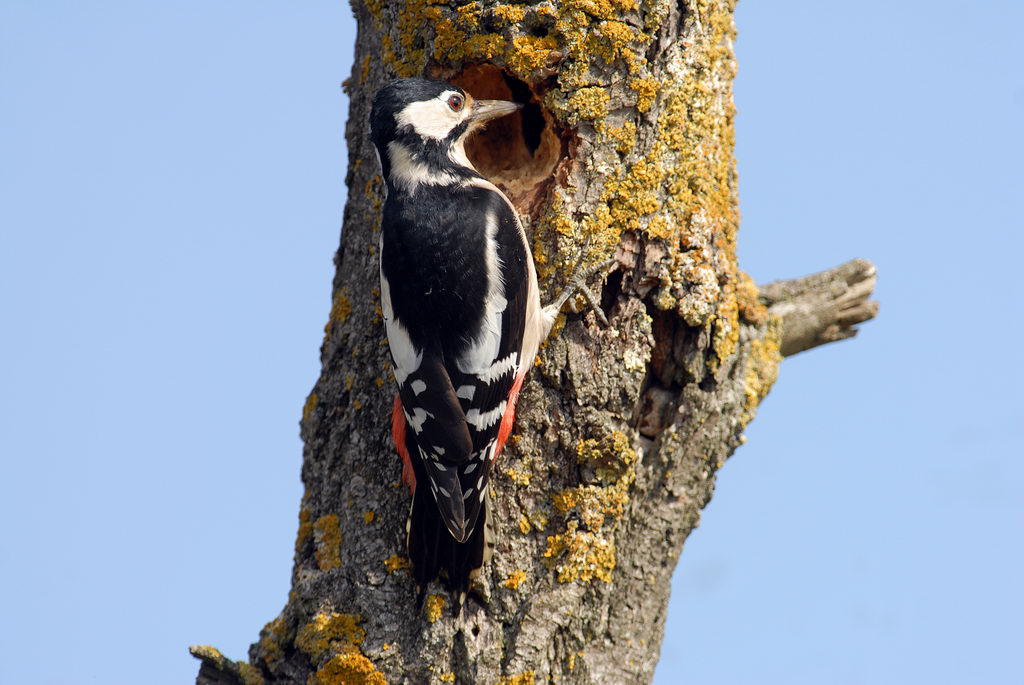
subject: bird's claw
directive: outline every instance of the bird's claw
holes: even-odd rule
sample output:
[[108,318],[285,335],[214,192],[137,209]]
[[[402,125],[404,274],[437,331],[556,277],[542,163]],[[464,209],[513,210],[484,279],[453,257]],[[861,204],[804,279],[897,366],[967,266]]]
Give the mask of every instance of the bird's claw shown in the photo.
[[565,302],[576,293],[582,294],[600,322],[607,327],[609,323],[597,299],[593,293],[587,286],[587,281],[595,275],[606,270],[616,262],[613,257],[581,271],[583,262],[586,256],[585,248],[573,270],[573,274],[566,286],[549,306],[556,311],[560,311]]

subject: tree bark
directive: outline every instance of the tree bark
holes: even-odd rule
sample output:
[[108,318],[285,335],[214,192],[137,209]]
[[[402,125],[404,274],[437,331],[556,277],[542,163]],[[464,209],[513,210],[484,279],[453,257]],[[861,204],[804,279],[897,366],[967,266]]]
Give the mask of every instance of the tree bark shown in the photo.
[[[874,316],[874,268],[859,259],[824,274],[758,288],[738,269],[735,248],[738,219],[733,134],[733,3],[722,0],[551,0],[529,5],[433,0],[354,0],[359,29],[350,93],[348,199],[321,359],[323,371],[303,410],[304,479],[291,592],[282,613],[264,627],[247,663],[231,661],[209,647],[192,648],[203,664],[197,683],[629,683],[650,681],[657,663],[673,569],[683,544],[712,495],[715,473],[739,444],[784,355],[854,334],[853,325]],[[543,290],[556,293],[581,255],[590,264],[614,255],[617,267],[602,285],[599,299],[611,325],[602,327],[592,312],[568,314],[544,347],[523,389],[513,437],[494,473],[493,501],[498,538],[496,553],[480,577],[484,606],[470,600],[461,617],[451,616],[451,600],[435,583],[421,611],[403,554],[409,495],[399,484],[400,464],[389,437],[389,412],[394,391],[379,303],[377,255],[382,182],[368,138],[367,115],[376,89],[397,74],[451,79],[478,97],[514,98],[528,106],[479,135],[467,152],[480,171],[506,189],[529,229]]]

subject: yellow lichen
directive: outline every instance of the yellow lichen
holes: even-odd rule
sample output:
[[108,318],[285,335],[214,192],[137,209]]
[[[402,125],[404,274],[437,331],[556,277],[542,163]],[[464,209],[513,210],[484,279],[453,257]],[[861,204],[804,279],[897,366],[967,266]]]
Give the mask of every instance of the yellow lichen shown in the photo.
[[539,37],[531,35],[523,35],[512,38],[511,49],[507,55],[507,61],[510,68],[515,72],[524,76],[544,67],[548,64],[552,57],[552,53],[558,46],[556,39],[552,36]]
[[375,519],[376,514],[372,511],[365,511],[363,515],[363,519],[365,524],[371,524]]
[[221,652],[211,645],[197,645],[190,647],[189,651],[195,656],[205,660],[215,662],[220,666],[227,661]]
[[740,271],[736,291],[739,314],[744,321],[756,325],[760,325],[768,321],[769,316],[767,306],[759,299],[759,290],[751,277],[744,272]]
[[544,555],[550,566],[556,570],[558,581],[563,583],[580,581],[590,582],[596,579],[610,583],[612,579],[611,573],[616,566],[616,553],[614,545],[606,539],[590,532],[579,531],[577,521],[568,521],[566,532],[548,537]]
[[302,415],[303,422],[308,422],[309,418],[317,406],[319,398],[317,393],[314,392],[309,395],[303,406]]
[[269,672],[274,673],[284,658],[283,646],[292,636],[282,615],[267,623],[261,631],[258,645],[260,655]]
[[577,660],[584,656],[584,652],[581,650],[576,652],[571,653],[568,658],[568,668],[571,672],[575,669]]
[[445,672],[438,675],[438,679],[442,682],[449,683],[455,682],[455,676],[454,672]]
[[494,14],[508,23],[514,23],[522,21],[526,14],[525,7],[518,5],[499,5],[493,9]]
[[535,671],[531,670],[524,673],[500,678],[497,685],[536,685],[535,676]]
[[604,121],[595,122],[595,129],[597,133],[597,141],[602,144],[609,142],[614,144],[616,151],[625,154],[629,153],[636,144],[637,127],[635,123],[627,120],[622,125],[617,127],[609,125]]
[[743,413],[741,419],[744,425],[753,419],[757,407],[768,393],[777,378],[778,366],[782,359],[780,348],[781,337],[780,328],[781,324],[778,318],[772,318],[763,338],[752,340],[744,380],[744,394]]
[[436,594],[429,594],[424,603],[425,614],[428,622],[433,623],[437,621],[442,616],[442,611],[446,601],[444,596]]
[[325,335],[330,335],[333,331],[335,325],[339,323],[344,323],[352,313],[353,308],[345,287],[343,287],[333,294],[332,305],[327,324],[325,324]]
[[524,535],[529,533],[531,529],[530,520],[524,515],[520,515],[518,522],[518,526],[520,530]]
[[530,515],[530,523],[537,531],[544,531],[548,524],[548,518],[541,512],[537,512]]
[[367,657],[357,651],[335,655],[307,679],[307,685],[388,685],[384,676]]
[[581,463],[587,463],[593,466],[599,479],[606,481],[613,481],[623,474],[635,463],[637,455],[631,444],[629,436],[621,431],[612,431],[600,439],[590,438],[578,441],[576,446],[577,458]]
[[313,527],[315,542],[315,557],[319,569],[323,571],[339,568],[341,564],[340,557],[340,548],[342,540],[340,528],[340,517],[336,514],[329,514],[319,518],[314,522]]
[[636,475],[630,470],[613,484],[607,486],[583,485],[564,490],[552,496],[553,503],[560,512],[565,513],[575,509],[581,521],[590,531],[599,532],[608,517],[615,519],[621,518],[629,499],[629,490]]
[[523,581],[527,579],[527,575],[524,571],[516,569],[518,570],[513,571],[504,582],[504,585],[511,590],[518,590]]
[[258,670],[250,664],[243,661],[237,662],[239,673],[242,679],[243,685],[265,685],[265,680]]
[[384,561],[384,564],[389,574],[399,570],[411,568],[411,563],[408,558],[400,556],[398,554],[394,554]]
[[578,460],[592,466],[603,484],[586,484],[564,490],[553,495],[552,501],[557,511],[568,516],[572,512],[575,517],[568,520],[564,531],[548,537],[544,555],[550,568],[555,568],[559,582],[590,582],[596,579],[611,583],[611,573],[615,566],[616,550],[608,520],[616,521],[624,515],[631,487],[635,480],[637,455],[627,434],[621,431],[612,431],[603,437],[580,440],[576,445]]
[[265,681],[263,677],[256,668],[244,661],[236,662],[227,658],[217,649],[209,645],[196,645],[189,648],[190,653],[194,656],[215,665],[218,670],[237,676],[244,685],[264,685]]
[[298,554],[313,532],[312,523],[312,513],[310,509],[304,507],[300,509],[299,518],[299,525],[295,545],[295,550]]
[[355,650],[364,642],[366,634],[363,628],[359,625],[363,619],[362,615],[321,612],[297,632],[295,646],[308,655],[313,663],[319,663],[328,652],[342,652]]
[[[509,477],[512,482],[520,486],[529,486],[532,480],[532,473],[525,468],[524,469],[520,469],[512,467],[504,470],[505,475]],[[524,466],[528,466],[525,463]]]
[[574,92],[569,99],[569,104],[577,120],[595,120],[604,118],[607,114],[610,101],[610,96],[605,88],[595,86],[582,88]]
[[641,112],[647,112],[651,107],[657,95],[659,85],[657,80],[648,77],[632,79],[628,83],[629,87],[637,93],[637,109]]

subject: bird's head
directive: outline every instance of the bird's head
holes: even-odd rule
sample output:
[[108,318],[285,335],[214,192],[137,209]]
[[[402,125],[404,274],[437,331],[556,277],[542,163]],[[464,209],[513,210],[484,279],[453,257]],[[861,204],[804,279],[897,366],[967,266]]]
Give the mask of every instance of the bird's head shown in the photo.
[[464,143],[470,135],[491,120],[515,112],[521,105],[503,100],[476,100],[461,88],[445,82],[414,78],[396,79],[376,93],[371,112],[371,138],[379,155],[384,177],[392,184],[412,189],[420,183],[442,185],[456,182],[464,172],[476,173],[464,152]]

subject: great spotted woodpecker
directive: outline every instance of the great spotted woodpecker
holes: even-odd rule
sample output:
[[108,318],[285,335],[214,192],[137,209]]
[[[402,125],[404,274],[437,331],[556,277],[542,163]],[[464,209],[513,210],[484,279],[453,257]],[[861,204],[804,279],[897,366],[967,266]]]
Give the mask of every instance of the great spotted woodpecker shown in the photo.
[[494,545],[487,497],[490,472],[511,431],[516,400],[525,376],[564,302],[596,269],[576,276],[552,305],[541,306],[536,272],[525,233],[510,199],[473,167],[463,147],[468,137],[490,120],[516,112],[520,105],[498,100],[475,100],[462,89],[444,82],[410,78],[393,81],[377,92],[371,112],[371,133],[386,184],[379,249],[382,311],[398,389],[392,416],[393,439],[403,462],[403,481],[414,495],[407,527],[408,551],[421,599],[428,583],[440,575],[455,598],[458,613],[471,583],[490,556]]

